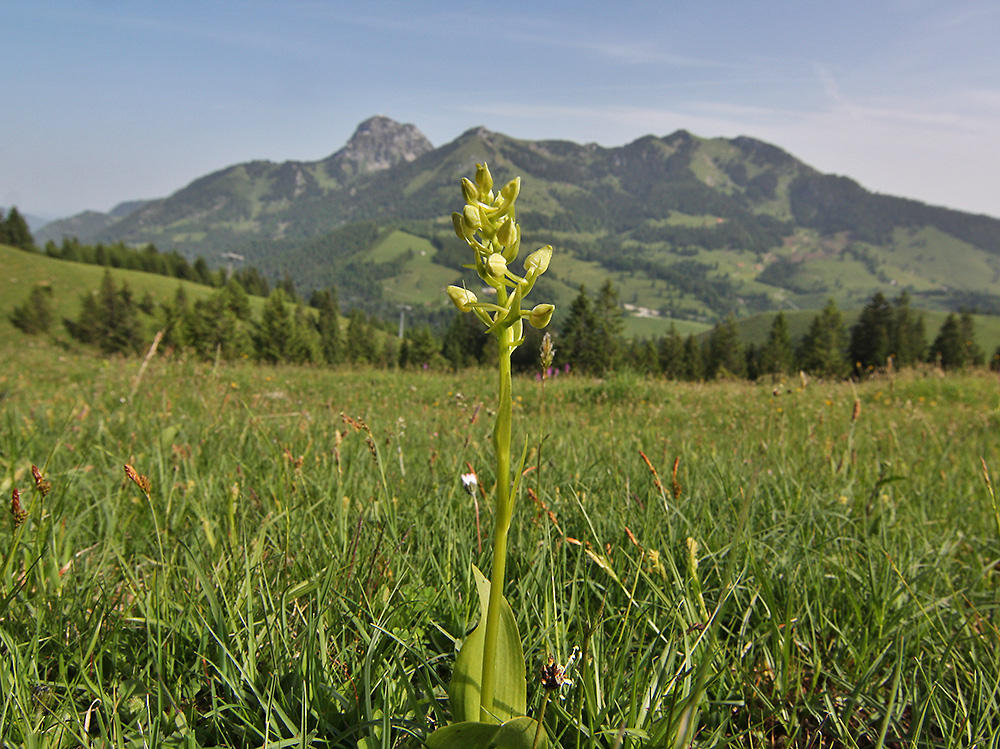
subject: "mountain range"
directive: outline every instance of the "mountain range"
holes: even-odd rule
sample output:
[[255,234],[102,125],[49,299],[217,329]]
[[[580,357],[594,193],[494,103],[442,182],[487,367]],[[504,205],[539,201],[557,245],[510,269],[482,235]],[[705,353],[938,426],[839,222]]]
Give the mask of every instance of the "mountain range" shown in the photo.
[[971,308],[1000,313],[1000,220],[870,192],[846,177],[820,173],[777,146],[748,137],[703,139],[683,130],[661,137],[650,135],[618,148],[561,141],[522,141],[478,126],[437,148],[415,127],[379,115],[362,122],[346,145],[321,161],[247,162],[213,172],[162,199],[124,203],[107,214],[88,212],[47,225],[35,233],[39,242],[73,235],[86,242],[149,243],[221,264],[220,254],[233,251],[272,276],[289,276],[301,290],[335,285],[354,302],[376,309],[443,304],[442,285],[476,279],[458,268],[470,258],[451,230],[450,214],[461,207],[460,177],[473,175],[477,163],[488,162],[498,184],[522,176],[518,215],[526,245],[551,244],[556,248],[552,269],[537,293],[565,305],[583,284],[593,290],[610,276],[628,310],[655,327],[670,320],[710,321],[731,313],[738,316],[775,309],[818,308],[831,296],[845,306],[859,306],[878,288],[890,295],[906,288],[916,303],[935,309]]

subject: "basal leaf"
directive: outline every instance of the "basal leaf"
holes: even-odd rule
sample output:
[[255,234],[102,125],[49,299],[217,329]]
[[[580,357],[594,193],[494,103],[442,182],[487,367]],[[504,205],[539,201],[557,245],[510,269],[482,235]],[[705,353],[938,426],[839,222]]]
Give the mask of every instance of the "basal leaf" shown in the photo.
[[[486,622],[491,585],[478,568],[473,566],[481,607],[481,617],[478,625],[466,639],[457,658],[449,688],[449,697],[454,721],[478,722],[480,718],[481,679]],[[526,713],[526,680],[523,650],[513,613],[505,598],[501,598],[500,628],[498,637],[494,716],[499,723]]]
[[[456,723],[437,730],[426,739],[427,749],[533,749],[539,724],[532,718],[522,716],[499,725],[477,722],[466,722]],[[548,749],[549,745],[543,728],[536,749]]]

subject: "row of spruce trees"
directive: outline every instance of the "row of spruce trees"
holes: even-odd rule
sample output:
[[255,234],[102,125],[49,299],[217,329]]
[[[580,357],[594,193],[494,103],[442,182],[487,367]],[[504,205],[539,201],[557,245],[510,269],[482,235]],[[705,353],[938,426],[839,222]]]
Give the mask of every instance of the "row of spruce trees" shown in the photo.
[[[149,345],[152,330],[162,330],[161,347],[206,359],[249,359],[263,363],[453,368],[491,364],[496,353],[479,326],[466,315],[456,315],[441,336],[425,325],[407,330],[401,339],[389,324],[355,310],[342,314],[335,288],[313,292],[306,304],[284,286],[272,290],[256,315],[247,292],[235,277],[210,295],[192,301],[181,285],[170,302],[157,304],[147,295],[137,300],[126,282],[118,285],[108,270],[96,292],[83,295],[78,317],[61,321],[72,337],[107,354],[137,354]],[[934,339],[929,343],[923,316],[912,309],[906,291],[890,301],[880,292],[874,294],[850,329],[832,298],[798,341],[792,340],[784,313],[776,313],[764,344],[743,345],[736,322],[731,316],[718,323],[705,337],[682,336],[674,329],[658,339],[630,340],[623,335],[623,314],[614,285],[608,280],[593,299],[582,286],[562,324],[554,332],[558,370],[598,376],[623,368],[671,379],[693,381],[729,377],[755,379],[804,372],[826,378],[863,377],[875,372],[929,362],[946,370],[983,365],[986,357],[976,341],[972,314],[948,315]],[[10,315],[12,322],[27,333],[45,333],[54,325],[51,287],[39,286]],[[542,332],[526,327],[527,342],[517,350],[513,365],[522,372],[537,371]],[[1000,347],[991,358],[991,366],[1000,367]]]
[[[293,283],[286,276],[273,290],[254,267],[227,276],[223,269],[211,271],[202,257],[190,263],[178,253],[159,253],[153,246],[136,249],[122,244],[84,245],[69,237],[59,246],[47,242],[44,253],[54,258],[157,273],[216,287],[214,294],[191,302],[181,286],[171,302],[157,305],[148,295],[137,301],[126,283],[118,287],[108,272],[96,293],[83,295],[79,317],[62,323],[73,337],[106,353],[134,354],[149,344],[150,330],[163,330],[162,346],[204,358],[249,359],[269,363],[287,362],[299,364],[461,367],[492,364],[493,348],[471,316],[457,315],[440,337],[425,325],[409,329],[401,339],[388,324],[356,309],[343,315],[334,288],[313,292],[306,305],[298,298]],[[673,328],[665,337],[629,341],[623,334],[624,319],[617,291],[609,279],[592,298],[582,286],[555,334],[558,366],[563,370],[599,376],[623,368],[679,380],[701,380],[728,376],[753,379],[802,371],[828,378],[862,377],[872,372],[930,362],[946,370],[984,364],[986,357],[976,341],[972,314],[948,315],[936,336],[929,344],[923,316],[911,309],[909,294],[904,291],[891,302],[880,291],[872,296],[854,325],[848,329],[834,299],[813,319],[806,334],[798,342],[791,339],[784,313],[776,314],[764,345],[743,344],[732,316],[718,323],[706,337],[682,336]],[[54,324],[50,287],[39,286],[9,316],[22,331],[34,334],[48,332]],[[5,217],[0,210],[0,242],[28,251],[38,251],[25,221],[14,207]],[[528,327],[526,344],[517,350],[512,364],[521,371],[537,370],[541,333]],[[267,296],[259,318],[253,315],[249,295]],[[991,366],[1000,367],[1000,346],[990,359]]]
[[[118,285],[110,271],[106,271],[98,290],[82,295],[78,316],[62,320],[62,326],[78,342],[96,347],[104,354],[136,355],[150,345],[154,331],[162,331],[159,347],[164,351],[184,352],[202,359],[251,360],[269,364],[370,365],[387,367],[442,364],[441,344],[428,327],[414,328],[401,340],[391,334],[386,324],[355,310],[342,315],[335,288],[313,292],[307,305],[282,285],[270,292],[257,315],[246,290],[235,277],[207,296],[192,300],[184,287],[179,285],[171,301],[157,304],[148,294],[138,300],[126,281]],[[56,328],[52,286],[35,286],[27,299],[9,313],[12,323],[27,334],[45,334]]]
[[[855,325],[849,327],[833,298],[812,320],[805,335],[796,341],[791,338],[784,312],[775,314],[766,340],[762,345],[742,344],[736,320],[731,316],[719,322],[705,337],[681,336],[673,327],[667,336],[651,339],[625,341],[621,335],[623,323],[616,293],[609,280],[592,300],[582,287],[561,330],[562,359],[578,371],[601,375],[624,366],[641,372],[681,380],[697,380],[734,377],[754,379],[791,374],[800,371],[826,378],[863,377],[875,372],[930,363],[947,370],[984,365],[986,357],[976,339],[972,313],[949,314],[934,339],[928,342],[924,316],[911,308],[909,295],[905,290],[891,302],[882,292],[876,292],[862,310]],[[991,358],[991,366],[1000,367],[1000,346]]]

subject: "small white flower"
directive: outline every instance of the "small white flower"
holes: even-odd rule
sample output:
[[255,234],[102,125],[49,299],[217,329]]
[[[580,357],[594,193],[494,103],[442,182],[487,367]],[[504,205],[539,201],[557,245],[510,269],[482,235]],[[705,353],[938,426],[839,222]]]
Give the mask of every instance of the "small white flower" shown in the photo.
[[475,473],[461,474],[461,478],[465,491],[470,495],[475,495],[478,487],[478,481]]

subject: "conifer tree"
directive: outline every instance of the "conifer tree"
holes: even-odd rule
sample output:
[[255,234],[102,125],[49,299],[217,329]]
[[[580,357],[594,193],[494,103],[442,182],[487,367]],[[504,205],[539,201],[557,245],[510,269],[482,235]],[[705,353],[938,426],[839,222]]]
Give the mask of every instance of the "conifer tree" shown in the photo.
[[386,369],[395,369],[400,366],[400,357],[401,341],[397,335],[387,334],[382,339],[381,345],[375,345],[376,353],[376,362],[379,367]]
[[985,357],[983,352],[976,340],[973,317],[971,311],[963,311],[960,316],[959,324],[960,330],[960,337],[965,353],[965,364],[971,366],[980,366],[985,362]]
[[560,360],[568,362],[574,371],[592,373],[600,371],[601,364],[597,359],[594,344],[593,333],[596,327],[596,316],[591,301],[586,292],[585,286],[581,284],[578,295],[571,304],[566,320],[562,326],[560,342],[557,353]]
[[893,352],[890,347],[891,335],[894,318],[893,309],[882,292],[876,292],[863,309],[856,323],[852,328],[848,350],[850,360],[857,374],[862,376],[886,365],[889,357]]
[[28,297],[22,304],[14,307],[9,315],[12,324],[23,332],[32,335],[48,332],[52,323],[53,313],[51,305],[52,291],[51,285],[35,285]]
[[136,306],[129,285],[123,281],[121,288],[116,290],[110,272],[106,271],[98,299],[102,317],[102,334],[97,343],[104,353],[135,353],[141,345],[141,333]]
[[624,325],[622,308],[619,303],[619,295],[610,278],[601,285],[594,308],[594,327],[591,333],[591,345],[593,349],[594,371],[601,373],[618,368],[620,362],[622,335]]
[[188,312],[188,298],[183,286],[178,284],[172,302],[162,304],[162,326],[164,333],[162,344],[168,346],[183,347],[185,343],[185,323]]
[[[445,333],[442,354],[450,363],[453,368],[458,369],[475,365],[483,362],[486,346],[490,339],[484,332],[480,321],[474,316],[456,312]],[[517,350],[529,348],[527,342]],[[531,331],[525,331],[526,335]]]
[[824,308],[813,320],[807,333],[802,340],[797,357],[801,369],[808,373],[828,378],[837,378],[845,376],[848,370],[848,365],[845,354],[846,348],[846,334],[842,315],[834,299],[830,298]]
[[11,207],[6,218],[0,221],[0,243],[7,244],[26,251],[36,251],[37,249],[26,221],[15,207]]
[[974,321],[970,312],[963,312],[959,318],[953,313],[948,314],[931,346],[929,357],[945,369],[954,369],[983,364],[985,356],[975,340]]
[[110,271],[106,271],[96,294],[85,294],[82,299],[82,309],[76,321],[64,320],[66,327],[72,336],[83,343],[97,345],[104,354],[137,352],[141,344],[141,329],[135,303],[127,283],[123,283],[121,289],[117,288]]
[[254,337],[255,352],[258,360],[272,364],[284,361],[287,353],[287,345],[289,332],[291,325],[291,317],[286,304],[286,296],[282,289],[276,288],[266,299]]
[[746,362],[745,355],[734,316],[730,313],[725,320],[719,322],[710,333],[706,346],[705,355],[705,376],[709,379],[722,376],[746,377]]
[[760,359],[763,346],[756,346],[752,343],[748,343],[744,348],[745,370],[746,378],[753,381],[757,380],[766,373],[762,371]]
[[276,288],[280,288],[284,290],[286,297],[290,302],[294,303],[298,301],[298,296],[294,281],[288,273],[286,272],[282,279],[276,284]]
[[954,314],[950,313],[946,318],[932,344],[929,353],[930,358],[942,368],[947,369],[959,367],[964,364],[964,352],[961,343],[961,335],[958,320]]
[[338,295],[335,288],[331,287],[319,292],[314,292],[310,301],[312,306],[318,310],[316,328],[319,335],[321,349],[324,361],[328,364],[335,365],[340,361],[342,350],[340,339],[340,316]]
[[405,335],[408,345],[408,365],[417,368],[427,367],[434,363],[440,349],[440,345],[435,339],[428,325],[408,329]]
[[[200,358],[208,360],[217,357],[230,360],[255,353],[257,349],[250,317],[248,300],[238,283],[217,291],[207,298],[200,299],[192,306],[184,308],[183,334],[184,344],[195,352]],[[266,361],[276,361],[267,357]]]
[[345,351],[347,360],[352,364],[368,364],[376,362],[377,357],[377,351],[372,328],[363,312],[358,309],[352,309],[349,318],[346,332]]
[[698,342],[693,333],[685,339],[683,348],[682,367],[682,378],[689,381],[697,381],[703,379],[705,372],[701,347]]
[[684,340],[677,331],[672,323],[670,330],[667,336],[660,338],[657,345],[659,370],[669,379],[674,380],[684,379]]
[[893,317],[890,332],[890,342],[889,347],[894,360],[895,366],[901,367],[910,366],[924,359],[927,348],[926,334],[923,315],[917,315],[910,309],[910,298],[907,291],[903,290],[893,303]]
[[217,293],[224,306],[238,321],[249,321],[252,316],[252,308],[250,302],[249,295],[239,281],[231,277]]
[[196,259],[193,265],[193,269],[195,276],[195,280],[199,283],[206,285],[214,285],[212,274],[204,258],[200,256],[196,258]]
[[794,352],[790,338],[786,319],[782,310],[772,320],[772,324],[767,340],[758,353],[758,370],[760,375],[780,376],[792,372],[794,365]]
[[659,354],[657,346],[653,340],[646,339],[632,341],[628,358],[628,364],[637,372],[648,375],[654,375],[660,372],[659,363]]
[[286,361],[298,364],[316,363],[324,360],[322,349],[322,342],[313,320],[309,314],[303,306],[296,304],[292,316],[291,325],[286,346]]

